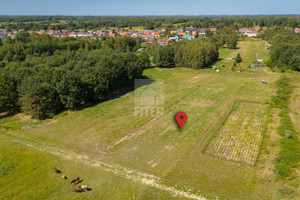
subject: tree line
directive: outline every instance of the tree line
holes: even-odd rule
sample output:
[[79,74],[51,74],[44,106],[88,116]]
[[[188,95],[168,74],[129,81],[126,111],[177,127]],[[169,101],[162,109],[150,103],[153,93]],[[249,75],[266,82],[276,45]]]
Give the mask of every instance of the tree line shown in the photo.
[[3,42],[0,48],[0,112],[13,111],[22,111],[30,115],[34,118],[42,119],[50,117],[63,110],[68,109],[74,109],[84,104],[89,101],[101,99],[105,98],[114,93],[126,88],[133,86],[133,82],[135,78],[141,78],[142,74],[142,70],[150,64],[149,57],[144,53],[137,54],[134,50],[137,44],[127,37],[111,39],[107,42],[115,44],[111,48],[110,45],[103,45],[100,41],[92,39],[69,38],[59,39],[46,35],[35,35],[30,36],[24,32],[16,35],[14,40],[9,39]]
[[300,26],[300,20],[299,16],[241,16],[232,17],[226,16],[204,17],[200,16],[196,17],[154,17],[127,17],[89,16],[77,16],[79,17],[71,16],[0,16],[0,28],[5,28],[9,30],[17,30],[21,29],[30,30],[59,30],[68,29],[72,30],[77,29],[82,29],[91,30],[105,27],[126,28],[139,27],[141,26],[147,29],[169,28],[167,29],[192,26],[200,28],[207,28],[214,27],[220,29],[226,27],[242,28],[243,27],[251,27],[255,25],[263,27],[274,27],[272,26],[290,27],[295,28]]

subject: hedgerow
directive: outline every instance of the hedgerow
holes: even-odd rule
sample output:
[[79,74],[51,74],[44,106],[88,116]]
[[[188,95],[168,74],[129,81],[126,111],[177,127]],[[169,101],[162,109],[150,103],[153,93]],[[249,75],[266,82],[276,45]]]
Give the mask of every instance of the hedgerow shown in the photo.
[[289,115],[290,111],[289,107],[290,99],[291,95],[293,91],[293,86],[288,78],[283,75],[277,82],[277,88],[276,96],[273,97],[271,103],[272,107],[280,109],[280,125],[277,130],[278,133],[282,138],[280,142],[280,152],[275,162],[275,170],[278,176],[278,177],[287,179],[291,180],[295,178],[295,174],[294,169],[299,165],[300,161],[300,147],[299,141],[297,137],[298,132],[295,128],[293,123]]

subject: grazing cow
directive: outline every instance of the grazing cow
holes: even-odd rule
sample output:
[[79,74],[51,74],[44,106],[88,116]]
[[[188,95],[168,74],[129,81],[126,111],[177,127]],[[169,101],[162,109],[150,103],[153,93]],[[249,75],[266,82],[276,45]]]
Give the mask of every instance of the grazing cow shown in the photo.
[[61,171],[56,168],[54,168],[54,172],[60,174],[61,174]]
[[72,190],[72,191],[76,192],[80,192],[79,193],[83,191],[80,187],[81,186],[77,187],[73,187]]
[[76,178],[71,181],[71,184],[74,183],[78,182],[80,179],[79,177]]
[[87,191],[88,189],[89,188],[85,185],[80,185],[79,188],[80,188],[84,191]]
[[66,180],[67,179],[69,179],[64,175],[62,175],[62,178]]

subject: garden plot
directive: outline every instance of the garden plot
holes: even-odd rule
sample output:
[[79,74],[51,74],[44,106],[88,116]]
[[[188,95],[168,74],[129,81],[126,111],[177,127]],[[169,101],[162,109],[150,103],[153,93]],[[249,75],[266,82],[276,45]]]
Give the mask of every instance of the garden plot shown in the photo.
[[263,104],[238,101],[232,111],[225,123],[219,131],[215,138],[213,138],[207,149],[206,153],[210,155],[218,157],[245,163],[249,165],[254,165],[256,161],[259,152],[262,135],[264,128],[266,109],[266,105]]

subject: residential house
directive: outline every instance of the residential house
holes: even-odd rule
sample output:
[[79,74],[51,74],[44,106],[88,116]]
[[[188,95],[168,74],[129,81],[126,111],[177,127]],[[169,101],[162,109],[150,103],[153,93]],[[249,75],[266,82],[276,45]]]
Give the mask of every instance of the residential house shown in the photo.
[[208,29],[200,29],[198,34],[201,35],[205,35],[207,30]]
[[111,37],[115,37],[117,35],[115,33],[111,32],[110,31],[108,36]]
[[138,34],[136,32],[132,31],[130,36],[134,38],[137,38],[138,36]]
[[147,42],[152,43],[157,39],[154,37],[149,37],[147,41]]
[[65,37],[63,38],[68,37],[69,37],[69,34],[68,33],[64,33],[60,35],[62,36],[60,37]]
[[245,34],[248,29],[246,28],[240,28],[239,31],[240,34]]
[[55,34],[55,30],[50,30],[49,29],[48,34],[51,35]]
[[161,45],[165,45],[169,43],[169,40],[165,40],[161,39],[162,40],[158,40],[157,43]]
[[34,31],[30,30],[26,31],[30,34],[28,35],[32,35],[33,32],[34,34]]
[[174,36],[176,37],[169,37],[168,40],[171,41],[173,40],[178,41],[179,37],[178,39],[178,36]]
[[158,38],[156,37],[160,37],[160,33],[161,32],[157,31],[152,33],[154,34],[154,37]]
[[197,35],[197,31],[193,31],[192,34],[192,36],[196,36]]
[[248,30],[244,33],[249,37],[258,37],[258,31],[256,30]]
[[214,33],[216,33],[216,28],[210,28],[210,31]]

